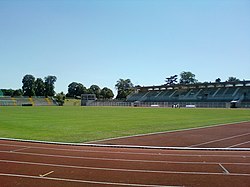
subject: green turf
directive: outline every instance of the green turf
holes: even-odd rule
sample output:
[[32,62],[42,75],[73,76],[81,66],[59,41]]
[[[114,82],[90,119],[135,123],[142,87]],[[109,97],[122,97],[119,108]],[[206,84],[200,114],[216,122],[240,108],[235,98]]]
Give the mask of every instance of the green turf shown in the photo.
[[67,142],[83,142],[108,138],[147,133],[189,128],[226,123],[250,120],[250,110],[236,109],[183,109],[161,108],[142,108],[96,107],[71,107],[0,107],[0,137],[50,141]]
[[80,106],[81,102],[81,100],[79,99],[65,99],[64,107],[65,106]]

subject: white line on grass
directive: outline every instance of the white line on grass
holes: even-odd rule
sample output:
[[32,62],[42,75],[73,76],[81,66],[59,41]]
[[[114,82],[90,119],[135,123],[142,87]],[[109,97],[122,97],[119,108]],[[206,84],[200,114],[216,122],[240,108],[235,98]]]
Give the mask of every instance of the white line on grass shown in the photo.
[[[13,177],[27,178],[32,179],[50,180],[55,181],[73,182],[78,183],[96,184],[110,185],[115,186],[131,186],[148,187],[161,187],[165,185],[155,185],[141,184],[137,184],[119,183],[106,182],[98,181],[91,181],[83,180],[71,179],[59,178],[45,177],[41,177],[43,178],[36,176],[24,175],[16,174],[0,173],[0,176]],[[167,187],[166,185],[165,187]]]
[[218,142],[231,139],[244,136],[249,135],[250,133],[246,133],[242,134],[229,137],[219,139],[205,142],[203,143],[196,144],[189,146],[190,148],[193,147],[197,146],[204,145],[216,142]]

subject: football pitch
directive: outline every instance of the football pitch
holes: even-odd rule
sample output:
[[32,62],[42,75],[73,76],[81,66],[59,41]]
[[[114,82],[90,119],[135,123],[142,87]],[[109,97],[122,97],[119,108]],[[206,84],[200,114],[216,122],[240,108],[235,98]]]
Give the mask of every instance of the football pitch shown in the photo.
[[68,106],[66,107],[0,107],[0,138],[11,138],[31,140],[62,142],[70,142],[79,143],[110,138],[126,136],[149,133],[175,130],[206,126],[229,123],[235,122],[248,121],[250,120],[250,109],[186,109],[182,108],[178,109],[168,108],[143,108],[121,107],[82,107],[76,106],[72,107]]

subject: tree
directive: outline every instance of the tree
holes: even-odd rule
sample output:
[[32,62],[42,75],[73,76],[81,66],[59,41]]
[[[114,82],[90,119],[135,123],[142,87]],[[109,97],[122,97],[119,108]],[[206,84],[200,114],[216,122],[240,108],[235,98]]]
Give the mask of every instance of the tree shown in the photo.
[[181,79],[180,77],[180,83],[183,84],[192,84],[197,83],[197,79],[196,81],[195,76],[193,73],[189,72],[187,72],[183,71],[180,75]]
[[106,87],[105,87],[101,90],[100,95],[100,97],[101,95],[103,99],[112,99],[114,96],[113,91],[110,89]]
[[46,98],[48,96],[53,96],[55,95],[55,91],[54,90],[55,86],[54,85],[57,79],[56,76],[48,76],[44,78],[45,80],[45,94]]
[[76,91],[78,83],[74,82],[73,82],[69,84],[68,87],[68,93],[65,95],[68,97],[72,97],[76,96]]
[[177,83],[177,79],[178,75],[174,75],[172,76],[171,76],[167,78],[166,79],[166,84],[168,85],[172,85],[176,83]]
[[229,77],[227,81],[225,82],[237,82],[241,80],[235,77]]
[[92,85],[88,90],[88,91],[90,94],[94,94],[97,96],[95,97],[99,99],[100,97],[101,90],[99,86],[95,85]]
[[220,83],[221,81],[220,77],[219,79],[218,77],[215,81],[216,83]]
[[72,97],[81,96],[81,94],[83,94],[87,93],[87,91],[86,87],[84,87],[81,83],[73,82],[69,84],[68,87],[68,91],[67,95],[68,97]]
[[15,89],[12,95],[12,97],[17,96],[22,96],[23,94],[22,90],[21,89],[17,89],[16,91]]
[[130,79],[125,79],[127,80],[121,79],[120,78],[117,82],[117,84],[115,86],[118,91],[117,97],[115,98],[120,99],[124,99],[133,91],[132,87],[133,89],[133,85]]
[[45,94],[45,85],[44,81],[40,78],[37,78],[35,82],[35,95],[38,96],[44,96]]
[[57,103],[60,105],[58,106],[63,106],[63,105],[65,101],[65,95],[62,91],[61,93],[56,94],[55,98]]
[[29,96],[30,97],[35,95],[35,90],[34,92],[35,84],[35,77],[32,75],[25,75],[23,78],[22,82],[23,84],[22,88],[23,92],[24,97],[25,96]]
[[3,89],[1,90],[4,96],[13,96],[13,94],[14,90],[10,89]]

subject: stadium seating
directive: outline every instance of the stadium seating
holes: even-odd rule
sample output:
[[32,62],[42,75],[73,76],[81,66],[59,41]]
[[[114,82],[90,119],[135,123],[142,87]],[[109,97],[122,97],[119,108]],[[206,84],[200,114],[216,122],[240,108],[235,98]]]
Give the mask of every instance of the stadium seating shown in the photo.
[[241,82],[233,83],[224,82],[222,83],[207,83],[201,84],[203,83],[188,85],[180,85],[180,84],[168,86],[166,85],[161,86],[143,87],[139,88],[136,93],[131,94],[127,97],[127,101],[132,102],[136,101],[147,102],[186,102],[191,101],[198,102],[196,101],[203,102],[229,102],[234,100],[241,101],[250,101],[250,81],[239,81]]
[[6,96],[4,97],[0,97],[0,106],[54,106],[58,104],[52,100],[54,99],[51,98],[39,97],[12,97]]
[[16,106],[17,105],[16,100],[15,100],[10,97],[1,96],[0,99],[0,106]]

